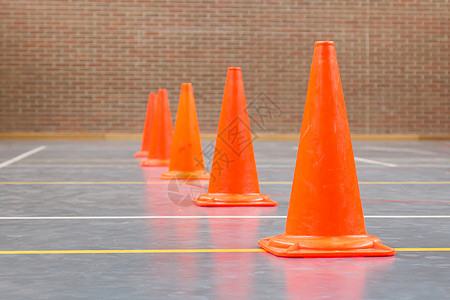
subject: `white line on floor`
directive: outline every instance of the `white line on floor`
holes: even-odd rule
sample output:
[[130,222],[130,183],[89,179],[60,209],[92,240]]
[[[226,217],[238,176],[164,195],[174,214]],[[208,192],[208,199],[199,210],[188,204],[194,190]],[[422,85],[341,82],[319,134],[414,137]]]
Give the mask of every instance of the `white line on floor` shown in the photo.
[[411,218],[450,218],[450,215],[414,215],[406,216],[408,215],[401,216],[403,215],[397,216],[379,216],[373,215],[375,216],[365,216],[365,218],[406,218],[404,219]]
[[285,164],[272,164],[274,165],[268,164],[258,164],[257,167],[260,168],[272,168],[270,169],[279,168],[284,168],[282,169],[289,168],[294,168],[296,164],[294,160],[292,163],[287,165]]
[[450,164],[439,164],[441,165],[433,164],[409,164],[407,165],[398,165],[398,167],[403,168],[450,168]]
[[361,147],[361,149],[368,150],[377,150],[387,152],[398,152],[405,153],[405,152],[421,154],[434,155],[435,153],[428,151],[415,149],[407,148],[402,147],[402,148],[381,147],[369,146],[364,146],[366,147]]
[[[397,165],[395,164],[389,163],[373,160],[357,157],[355,157],[355,161],[358,161],[367,163],[372,164],[381,165],[389,167],[397,167]],[[271,168],[275,167],[280,168],[288,168],[295,167],[295,161],[288,161],[292,163],[289,165],[279,165],[281,164],[273,165],[258,165],[258,167],[267,167]],[[265,161],[268,162],[268,160]]]
[[[38,168],[101,168],[117,168],[132,167],[138,164],[119,164],[117,163],[111,164],[51,164],[25,163],[25,159],[20,164],[15,166],[15,168],[33,169]],[[450,168],[450,164],[437,164],[419,164],[397,165],[397,167],[404,168],[428,168],[445,169]],[[278,168],[284,171],[288,172],[289,170],[283,170],[285,169],[295,169],[295,161],[290,165],[284,165],[280,164],[274,165],[258,165],[257,167],[261,169],[266,168]],[[380,165],[365,165],[363,166],[358,166],[361,168],[380,168]]]
[[[0,217],[0,220],[68,220],[91,219],[282,219],[287,217],[285,216],[242,216],[228,216],[225,215],[221,216],[46,216],[38,217],[40,216],[32,217]],[[380,215],[368,215],[364,217],[368,219],[373,218],[411,219],[418,218],[450,218],[450,215],[402,215],[398,216]]]
[[374,164],[386,166],[391,167],[397,167],[397,165],[395,164],[387,163],[373,160],[357,157],[355,157],[355,161],[365,162],[370,164]]
[[34,154],[43,150],[47,147],[43,145],[43,146],[38,147],[22,154],[15,157],[0,164],[0,168],[3,168],[14,163],[23,159]]

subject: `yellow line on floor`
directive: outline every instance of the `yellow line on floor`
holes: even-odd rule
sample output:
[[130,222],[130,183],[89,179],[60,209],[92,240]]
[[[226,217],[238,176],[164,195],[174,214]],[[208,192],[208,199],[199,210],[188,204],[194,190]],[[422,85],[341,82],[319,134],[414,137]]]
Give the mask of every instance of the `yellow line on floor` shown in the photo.
[[[131,185],[135,184],[142,185],[146,183],[144,181],[128,182],[122,182],[118,181],[110,182],[85,182],[71,181],[67,181],[65,182],[0,182],[0,185],[123,185],[129,184]],[[161,182],[164,183],[166,182]]]
[[[69,181],[61,182],[0,182],[0,185],[138,185],[149,184],[158,185],[175,184],[179,184],[168,179],[168,181],[151,181],[147,182],[141,181],[116,181],[94,182]],[[422,181],[424,182],[416,181],[394,182],[359,182],[359,184],[376,185],[441,185],[450,184],[450,181]],[[261,185],[286,185],[293,183],[289,181],[281,181],[279,182],[260,182]],[[201,180],[202,182],[206,182],[205,180]]]
[[[143,254],[150,253],[148,254],[157,253],[229,253],[234,252],[234,253],[257,252],[266,252],[261,249],[137,249],[135,250],[41,250],[19,251],[0,251],[0,255],[19,255],[42,254]],[[396,248],[395,250],[399,252],[446,252],[450,251],[450,248]]]
[[[401,185],[402,184],[408,185],[425,184],[450,184],[450,181],[425,181],[421,182],[417,181],[409,181],[399,182],[385,181],[387,182],[381,181],[376,181],[372,182],[366,181],[368,182],[359,182],[359,184],[373,184],[382,185],[397,184]],[[292,182],[288,181],[284,181],[280,182],[260,182],[260,184],[269,185],[275,185],[292,184]]]
[[399,252],[419,252],[432,251],[436,251],[441,252],[450,251],[450,248],[396,248],[395,250]]
[[[24,159],[21,161],[26,162],[109,162],[107,163],[116,162],[135,162],[137,165],[140,161],[136,159],[44,159],[35,159],[29,158],[31,159]],[[7,159],[0,159],[0,161],[5,160]]]
[[374,184],[384,185],[395,184],[402,185],[400,184],[411,185],[421,185],[421,184],[425,185],[429,184],[433,185],[450,184],[450,181],[426,181],[422,182],[418,181],[410,181],[408,182],[359,182],[359,184]]
[[150,253],[213,253],[246,252],[265,252],[261,249],[160,249],[139,249],[137,250],[47,250],[25,251],[0,251],[0,255],[9,254],[136,254],[143,253],[141,254]]

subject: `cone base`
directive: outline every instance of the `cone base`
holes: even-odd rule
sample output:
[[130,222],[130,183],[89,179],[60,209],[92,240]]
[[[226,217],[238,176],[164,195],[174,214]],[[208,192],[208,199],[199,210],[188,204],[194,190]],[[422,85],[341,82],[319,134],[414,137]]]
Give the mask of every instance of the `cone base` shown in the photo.
[[168,180],[175,179],[196,180],[207,180],[210,178],[210,174],[208,172],[204,171],[185,172],[181,171],[170,171],[163,173],[160,177],[160,179]]
[[295,236],[284,234],[269,237],[258,241],[258,245],[266,251],[274,255],[282,257],[353,257],[376,256],[391,256],[395,254],[395,250],[382,244],[379,238],[375,236],[369,235],[341,236],[334,237],[308,236]]
[[164,166],[168,166],[169,164],[169,160],[152,159],[148,159],[146,160],[141,162],[141,167],[147,167]]
[[140,152],[136,152],[134,156],[134,158],[147,158],[149,154],[148,151],[138,151]]
[[268,195],[258,193],[246,194],[236,194],[214,193],[208,193],[202,195],[195,199],[193,199],[194,204],[201,206],[217,207],[244,206],[276,206],[278,203],[270,199]]

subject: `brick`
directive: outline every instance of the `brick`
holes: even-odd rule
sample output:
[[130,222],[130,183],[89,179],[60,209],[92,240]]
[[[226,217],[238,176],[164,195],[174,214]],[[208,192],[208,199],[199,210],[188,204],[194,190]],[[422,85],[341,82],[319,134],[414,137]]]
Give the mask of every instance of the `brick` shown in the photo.
[[216,133],[227,66],[242,66],[248,104],[264,92],[282,112],[264,118],[264,126],[252,125],[257,133],[298,133],[300,128],[312,57],[314,41],[331,39],[335,41],[348,115],[352,133],[393,134],[450,134],[449,60],[450,6],[449,1],[421,0],[410,2],[398,0],[362,1],[260,1],[253,3],[242,0],[171,1],[117,0],[64,1],[50,0],[0,0],[0,131],[19,131],[142,132],[148,92],[167,87],[174,121],[181,82],[193,82],[200,128],[203,133]]

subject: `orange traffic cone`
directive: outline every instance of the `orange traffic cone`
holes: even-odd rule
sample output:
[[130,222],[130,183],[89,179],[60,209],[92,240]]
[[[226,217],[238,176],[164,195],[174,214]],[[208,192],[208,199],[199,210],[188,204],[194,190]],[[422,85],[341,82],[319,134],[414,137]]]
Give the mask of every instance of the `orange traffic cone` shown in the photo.
[[206,172],[204,166],[201,142],[198,122],[193,91],[191,83],[182,83],[175,126],[175,130],[173,140],[170,157],[169,170],[161,175],[161,179],[192,179],[196,180],[201,179],[210,179],[209,173]]
[[166,89],[159,89],[158,94],[155,114],[152,128],[148,158],[140,164],[142,167],[159,166],[168,166],[169,164],[170,150],[172,145],[173,131],[172,122],[169,103]]
[[193,200],[196,205],[203,206],[274,206],[278,204],[273,201],[266,195],[260,193],[259,185],[250,128],[241,69],[239,68],[228,68],[227,76],[224,93],[213,160],[208,192]]
[[263,249],[277,256],[290,257],[331,257],[354,256],[394,256],[395,250],[383,245],[378,237],[367,235],[364,219],[348,123],[338,66],[333,42],[316,42],[314,52],[299,143],[297,159],[286,226],[284,234],[262,239],[258,243]]
[[146,117],[145,119],[143,136],[142,140],[141,151],[137,152],[134,156],[136,158],[144,158],[148,157],[148,153],[150,145],[150,141],[153,123],[154,115],[156,109],[157,95],[156,93],[150,93],[149,95],[146,113]]

